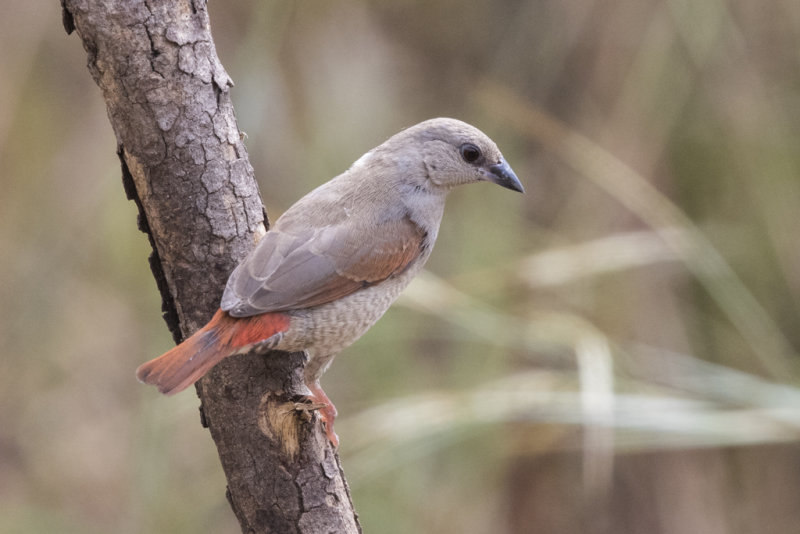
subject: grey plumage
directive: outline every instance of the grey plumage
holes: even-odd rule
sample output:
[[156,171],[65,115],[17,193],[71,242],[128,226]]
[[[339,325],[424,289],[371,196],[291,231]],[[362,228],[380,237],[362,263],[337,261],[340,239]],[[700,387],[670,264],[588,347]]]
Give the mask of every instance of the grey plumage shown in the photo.
[[[226,356],[259,347],[288,351],[307,351],[311,357],[306,367],[306,381],[315,399],[330,407],[321,412],[328,424],[328,436],[336,443],[332,428],[335,410],[319,386],[319,379],[336,354],[356,340],[379,319],[426,262],[436,240],[447,194],[456,186],[485,180],[522,193],[523,187],[492,140],[477,129],[458,120],[441,118],[423,122],[400,132],[358,159],[347,171],[307,194],[287,210],[230,276],[221,301],[221,311],[197,334],[175,349],[140,367],[138,377],[168,393],[178,391],[204,374],[215,363]],[[222,331],[226,341],[218,346],[200,345],[199,335],[220,337]]]
[[[337,299],[398,274],[418,260],[423,247],[431,248],[438,232],[446,194],[454,185],[483,180],[496,181],[496,176],[485,168],[505,163],[495,144],[476,128],[455,119],[431,119],[401,132],[363,156],[345,172],[306,195],[281,216],[251,254],[237,268],[229,279],[220,307],[234,316],[243,317],[266,312],[312,307]],[[465,164],[458,148],[467,143],[475,145],[481,152],[485,165]]]

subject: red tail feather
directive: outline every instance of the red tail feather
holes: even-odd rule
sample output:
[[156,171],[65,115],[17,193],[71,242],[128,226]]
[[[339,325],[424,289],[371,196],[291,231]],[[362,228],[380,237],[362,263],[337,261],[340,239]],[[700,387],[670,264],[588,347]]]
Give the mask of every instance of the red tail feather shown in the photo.
[[289,328],[290,316],[283,313],[268,313],[245,318],[235,318],[219,309],[206,325],[180,344],[164,354],[140,366],[137,370],[137,378],[142,382],[157,386],[160,392],[170,395],[181,391],[201,378],[217,363],[226,357],[284,332]]

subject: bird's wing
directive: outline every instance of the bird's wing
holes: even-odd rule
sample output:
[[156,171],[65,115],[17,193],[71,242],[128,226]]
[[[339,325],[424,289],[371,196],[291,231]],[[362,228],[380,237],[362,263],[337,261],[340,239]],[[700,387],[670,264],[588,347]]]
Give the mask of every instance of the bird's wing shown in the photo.
[[251,255],[231,274],[220,306],[234,316],[243,317],[261,313],[313,307],[330,302],[377,283],[403,271],[420,254],[425,238],[425,232],[407,216],[380,222],[371,226],[354,226],[347,221],[318,228],[277,229],[267,232]]

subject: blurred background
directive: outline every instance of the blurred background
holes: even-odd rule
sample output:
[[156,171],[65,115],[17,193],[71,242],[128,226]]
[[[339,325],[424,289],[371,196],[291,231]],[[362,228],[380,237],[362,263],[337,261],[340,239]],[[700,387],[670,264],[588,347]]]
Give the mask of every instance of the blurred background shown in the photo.
[[[356,158],[400,129],[432,116],[453,116],[473,123],[495,139],[529,192],[523,196],[483,184],[453,192],[428,271],[364,338],[340,356],[322,383],[340,411],[341,455],[365,533],[788,533],[800,530],[800,396],[797,349],[800,345],[800,4],[794,0],[690,0],[376,1],[303,2],[238,0],[210,3],[211,22],[220,58],[234,81],[233,99],[271,220],[312,188],[347,168]],[[168,400],[134,381],[135,366],[171,347],[147,259],[149,247],[123,191],[113,135],[79,39],[63,32],[58,3],[10,0],[0,23],[0,459],[0,533],[237,533],[239,527],[224,497],[225,484],[211,438],[201,426],[193,389]]]

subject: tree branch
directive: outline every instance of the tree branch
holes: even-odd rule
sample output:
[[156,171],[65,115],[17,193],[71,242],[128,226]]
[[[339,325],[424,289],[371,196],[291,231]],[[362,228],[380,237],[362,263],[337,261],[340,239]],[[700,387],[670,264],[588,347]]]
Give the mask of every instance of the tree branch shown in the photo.
[[[217,308],[227,276],[265,231],[265,215],[250,163],[237,126],[229,92],[232,83],[218,59],[210,33],[208,15],[204,0],[62,0],[64,25],[69,34],[76,29],[88,54],[88,68],[102,91],[117,140],[125,192],[139,207],[139,228],[148,235],[154,250],[149,261],[162,296],[165,319],[177,342],[206,322]],[[316,415],[299,402],[307,391],[302,381],[303,354],[272,353],[265,355],[244,355],[226,359],[198,384],[202,419],[214,438],[228,483],[227,496],[244,532],[316,533],[321,532],[361,532],[338,459],[324,435]]]

